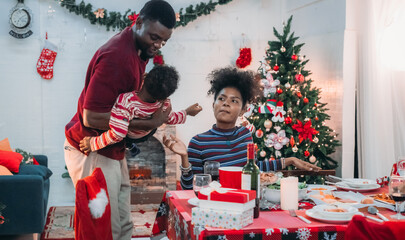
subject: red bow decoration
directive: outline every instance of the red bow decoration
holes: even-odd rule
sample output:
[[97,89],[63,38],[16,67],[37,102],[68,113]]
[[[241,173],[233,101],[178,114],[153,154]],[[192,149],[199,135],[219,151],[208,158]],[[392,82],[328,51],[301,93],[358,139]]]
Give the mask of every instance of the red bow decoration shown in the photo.
[[153,60],[153,64],[156,65],[163,65],[164,63],[163,55],[161,54],[160,49],[157,54],[154,56]]
[[135,24],[137,17],[138,19],[139,14],[134,13],[134,14],[128,16],[128,18],[131,22],[132,21],[131,27]]
[[311,141],[312,141],[312,135],[314,135],[318,133],[318,131],[311,127],[312,124],[310,119],[304,126],[300,120],[297,120],[298,123],[293,125],[292,128],[298,132],[299,132],[299,142],[301,143],[303,140],[308,139]]
[[251,50],[250,48],[240,48],[240,54],[237,60],[236,61],[236,66],[240,68],[244,68],[251,64],[252,59]]

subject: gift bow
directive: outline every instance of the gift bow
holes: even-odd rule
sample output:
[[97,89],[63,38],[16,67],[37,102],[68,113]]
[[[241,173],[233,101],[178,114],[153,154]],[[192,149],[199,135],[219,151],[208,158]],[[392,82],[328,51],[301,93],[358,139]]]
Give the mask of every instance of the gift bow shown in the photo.
[[211,193],[215,191],[219,193],[225,193],[229,190],[222,188],[221,189],[221,184],[219,182],[215,181],[214,181],[210,183],[208,187],[200,189],[200,193],[207,196],[208,198],[209,201],[211,197]]

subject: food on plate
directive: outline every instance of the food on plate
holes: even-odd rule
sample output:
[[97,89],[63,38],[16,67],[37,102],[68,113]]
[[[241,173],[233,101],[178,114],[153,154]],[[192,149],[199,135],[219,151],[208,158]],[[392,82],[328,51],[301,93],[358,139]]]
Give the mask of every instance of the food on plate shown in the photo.
[[380,193],[382,194],[378,194],[374,196],[374,199],[377,200],[385,202],[391,204],[395,204],[395,201],[391,199],[391,198],[388,194],[384,193]]
[[320,187],[318,188],[311,188],[311,192],[313,190],[328,190],[325,188]]
[[336,197],[331,194],[326,194],[322,191],[320,191],[319,194],[317,194],[311,195],[311,197],[322,200],[322,201],[326,203],[331,204],[338,202],[343,203],[356,203],[356,201],[349,199],[343,199]]
[[274,172],[264,172],[260,174],[260,180],[261,184],[265,184],[265,185],[269,184],[273,184],[273,183],[277,182],[277,181],[279,177],[279,175]]
[[363,204],[373,204],[374,202],[373,198],[369,197],[362,199],[361,202]]
[[343,208],[333,208],[331,209],[325,209],[325,211],[332,212],[348,212],[348,210]]

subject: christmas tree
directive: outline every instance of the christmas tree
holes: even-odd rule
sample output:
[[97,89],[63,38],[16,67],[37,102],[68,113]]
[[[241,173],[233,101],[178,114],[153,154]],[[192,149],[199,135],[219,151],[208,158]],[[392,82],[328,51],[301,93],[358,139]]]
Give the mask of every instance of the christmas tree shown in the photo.
[[[273,32],[279,41],[269,41],[266,55],[259,68],[260,82],[263,92],[263,96],[258,97],[256,102],[249,106],[245,116],[248,121],[247,126],[252,132],[253,140],[258,146],[258,161],[283,157],[296,157],[302,160],[315,164],[323,169],[336,169],[337,162],[328,156],[335,152],[335,148],[340,145],[333,130],[324,124],[330,117],[326,112],[326,103],[320,103],[320,96],[321,90],[311,86],[312,81],[308,76],[312,73],[304,68],[308,61],[300,53],[303,43],[295,45],[299,37],[295,37],[290,31],[292,15],[283,29],[282,35],[273,27]],[[323,178],[306,176],[301,181],[321,183]],[[289,166],[290,170],[295,167]]]

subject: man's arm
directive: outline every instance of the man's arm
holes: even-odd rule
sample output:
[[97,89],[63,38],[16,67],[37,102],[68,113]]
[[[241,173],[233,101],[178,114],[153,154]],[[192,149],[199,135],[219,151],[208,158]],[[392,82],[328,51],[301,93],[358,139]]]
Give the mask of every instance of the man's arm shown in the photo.
[[108,130],[109,128],[110,112],[104,113],[95,112],[87,109],[84,109],[83,112],[83,122],[84,126],[91,128],[102,130]]

